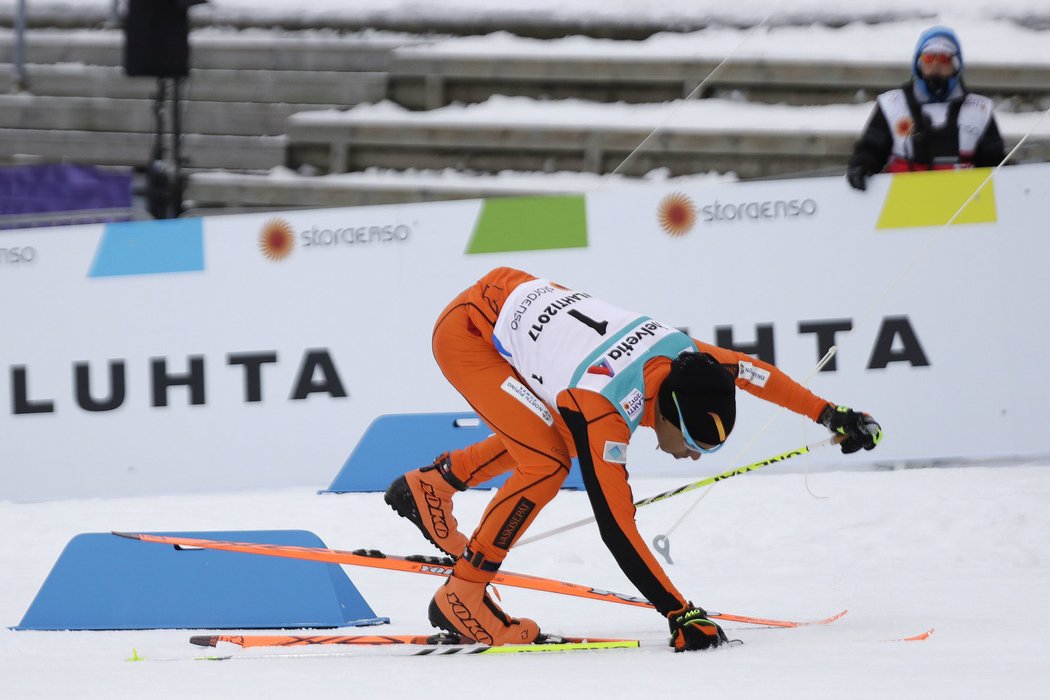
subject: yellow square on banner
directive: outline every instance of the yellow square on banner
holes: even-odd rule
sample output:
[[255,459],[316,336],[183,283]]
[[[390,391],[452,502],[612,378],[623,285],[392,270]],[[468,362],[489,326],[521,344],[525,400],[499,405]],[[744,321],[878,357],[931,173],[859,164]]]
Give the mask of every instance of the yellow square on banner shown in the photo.
[[[991,223],[997,220],[994,189],[994,180],[990,177],[991,169],[972,169],[900,173],[893,176],[883,207],[876,225],[876,229],[943,226],[947,224]],[[967,200],[980,188],[978,192],[967,204]],[[956,217],[956,213],[965,204],[965,208]]]

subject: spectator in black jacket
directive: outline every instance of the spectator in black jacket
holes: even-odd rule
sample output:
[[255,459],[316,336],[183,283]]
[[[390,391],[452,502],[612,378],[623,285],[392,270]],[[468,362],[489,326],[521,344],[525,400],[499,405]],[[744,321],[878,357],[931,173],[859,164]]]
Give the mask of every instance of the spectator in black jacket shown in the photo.
[[931,27],[920,36],[912,62],[913,78],[903,86],[881,94],[849,161],[846,178],[854,189],[865,190],[867,177],[882,171],[891,172],[997,166],[1004,158],[1004,145],[994,117],[992,101],[987,97],[969,92],[962,81],[963,61],[960,44],[954,32],[946,27]]

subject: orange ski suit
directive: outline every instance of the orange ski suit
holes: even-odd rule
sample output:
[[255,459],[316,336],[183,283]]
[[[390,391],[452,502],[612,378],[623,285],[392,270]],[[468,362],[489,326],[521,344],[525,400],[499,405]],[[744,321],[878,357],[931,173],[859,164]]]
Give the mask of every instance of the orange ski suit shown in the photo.
[[[633,584],[664,615],[684,607],[688,600],[675,588],[641,536],[635,522],[634,500],[625,463],[605,459],[604,449],[608,442],[628,444],[632,430],[609,400],[593,391],[573,387],[560,392],[546,419],[538,412],[503,387],[508,378],[528,384],[493,345],[493,329],[505,299],[516,286],[538,278],[519,270],[503,267],[494,269],[456,297],[437,318],[432,338],[434,356],[444,375],[493,431],[493,436],[450,454],[452,476],[470,487],[507,471],[513,472],[488,505],[467,547],[473,564],[490,570],[502,562],[511,546],[558,491],[569,472],[572,458],[577,457],[602,539]],[[711,354],[736,377],[737,387],[817,421],[826,402],[771,365],[742,353],[694,340],[697,350]],[[670,370],[670,358],[654,356],[644,364],[644,412],[640,424],[651,428],[655,424],[657,391]],[[738,374],[738,366],[742,361],[759,370],[764,380],[761,387]]]

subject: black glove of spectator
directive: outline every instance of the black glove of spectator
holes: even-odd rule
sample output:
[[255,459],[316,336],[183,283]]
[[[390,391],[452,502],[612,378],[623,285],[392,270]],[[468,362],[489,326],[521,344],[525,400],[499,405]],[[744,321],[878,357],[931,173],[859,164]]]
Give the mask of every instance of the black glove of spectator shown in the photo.
[[882,440],[882,432],[881,427],[869,414],[855,411],[843,406],[836,406],[829,403],[821,413],[820,422],[831,431],[847,438],[840,443],[842,454],[850,454],[861,449],[871,450]]
[[847,167],[846,178],[852,188],[862,191],[866,191],[866,181],[869,175],[866,169],[858,165]]
[[671,634],[670,646],[674,647],[674,652],[679,652],[691,650],[702,650],[716,647],[728,640],[723,630],[714,622],[707,618],[707,612],[689,602],[684,608],[670,613],[668,617]]

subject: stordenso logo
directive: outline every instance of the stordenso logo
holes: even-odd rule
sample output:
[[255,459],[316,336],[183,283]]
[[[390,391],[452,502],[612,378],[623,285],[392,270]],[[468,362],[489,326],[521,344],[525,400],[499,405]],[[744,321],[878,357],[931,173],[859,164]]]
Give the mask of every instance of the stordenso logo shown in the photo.
[[315,225],[300,231],[299,239],[303,249],[315,248],[360,247],[387,244],[407,243],[414,232],[408,224],[387,224],[381,225],[322,228]]
[[699,217],[701,222],[713,224],[741,221],[772,221],[801,218],[812,218],[817,214],[818,206],[816,200],[809,198],[803,199],[752,201],[733,203],[722,203],[717,200],[712,203],[699,206]]

